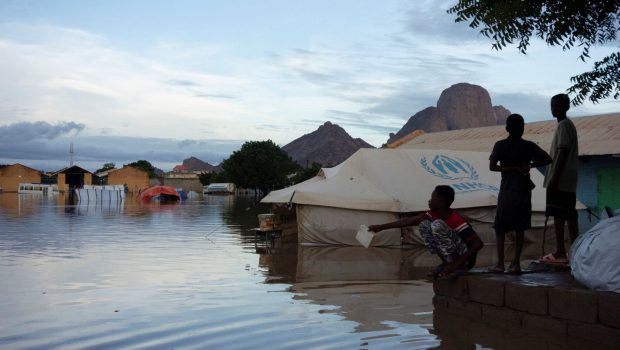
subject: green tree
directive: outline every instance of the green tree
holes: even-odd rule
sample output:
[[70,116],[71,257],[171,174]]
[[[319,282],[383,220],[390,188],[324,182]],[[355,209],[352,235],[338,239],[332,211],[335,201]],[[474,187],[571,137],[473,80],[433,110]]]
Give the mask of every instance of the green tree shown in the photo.
[[313,162],[311,166],[306,168],[303,168],[299,169],[291,179],[291,183],[294,184],[300,183],[309,179],[317,175],[320,170],[321,170],[322,166],[322,164],[315,162]]
[[94,174],[116,168],[115,167],[115,163],[110,162],[108,163],[104,163],[102,167],[94,172],[96,173]]
[[144,160],[138,160],[138,161],[127,164],[127,165],[147,172],[148,173],[150,178],[152,178],[156,177],[155,171],[155,167],[148,161]]
[[[577,45],[581,50],[580,58],[585,62],[588,57],[591,46],[615,43],[620,27],[620,0],[599,0],[595,1],[577,0],[554,1],[550,0],[533,0],[529,1],[515,0],[500,1],[488,0],[461,0],[447,12],[456,15],[456,22],[469,22],[470,28],[481,28],[479,33],[495,41],[491,48],[499,50],[518,41],[519,52],[525,54],[530,44],[531,37],[538,37],[551,46],[561,46],[563,50],[569,50]],[[595,103],[610,96],[616,99],[620,98],[620,50],[594,63],[593,70],[569,78],[573,84],[567,89],[569,93],[576,94],[572,101],[575,106],[581,104],[586,98]]]
[[199,180],[203,186],[204,186],[208,185],[215,182],[213,180],[215,173],[208,172],[204,172],[200,174],[199,175]]
[[230,182],[227,175],[224,171],[220,171],[218,172],[204,172],[199,175],[199,179],[202,184],[206,186],[212,183],[221,183]]
[[222,168],[228,179],[240,187],[254,189],[259,189],[265,193],[271,190],[282,188],[290,184],[288,176],[293,173],[298,169],[298,165],[293,161],[287,153],[270,140],[266,141],[252,141],[244,143],[240,150],[233,152],[231,156],[222,162]]

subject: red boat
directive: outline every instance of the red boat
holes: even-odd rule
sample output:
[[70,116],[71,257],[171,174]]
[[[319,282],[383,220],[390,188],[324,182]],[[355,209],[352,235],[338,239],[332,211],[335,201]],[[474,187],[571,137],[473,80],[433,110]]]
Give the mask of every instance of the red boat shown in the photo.
[[167,186],[156,185],[148,188],[143,191],[139,193],[139,200],[145,202],[157,201],[160,202],[177,202],[181,199],[180,195],[173,187]]

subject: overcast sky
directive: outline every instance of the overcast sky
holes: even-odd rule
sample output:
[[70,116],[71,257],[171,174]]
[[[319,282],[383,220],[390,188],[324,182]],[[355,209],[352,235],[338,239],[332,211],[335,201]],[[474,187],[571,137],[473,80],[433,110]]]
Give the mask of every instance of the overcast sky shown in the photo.
[[[455,83],[467,82],[483,86],[490,92],[493,102],[524,115],[527,121],[549,119],[548,98],[570,86],[569,77],[590,69],[593,61],[612,53],[618,47],[599,47],[591,51],[592,60],[582,64],[578,59],[579,51],[567,52],[534,41],[526,56],[519,54],[514,46],[499,52],[491,50],[491,43],[463,24],[456,24],[446,10],[454,1],[240,1],[147,1],[93,0],[55,1],[1,0],[0,9],[0,163],[21,163],[49,171],[67,165],[69,145],[73,140],[77,164],[93,170],[105,162],[127,163],[143,158],[166,170],[192,155],[216,164],[247,140],[271,139],[282,146],[329,120],[342,126],[354,137],[360,137],[378,147],[387,140],[388,132],[396,132],[413,113],[435,104],[442,90]],[[620,111],[619,101],[607,100],[595,105],[589,103],[570,111],[575,116]]]

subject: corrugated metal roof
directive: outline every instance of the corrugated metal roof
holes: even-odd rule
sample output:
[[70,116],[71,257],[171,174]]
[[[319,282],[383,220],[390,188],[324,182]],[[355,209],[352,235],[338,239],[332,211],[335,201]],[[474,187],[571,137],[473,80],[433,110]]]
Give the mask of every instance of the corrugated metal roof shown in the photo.
[[[438,149],[490,152],[496,141],[508,137],[504,126],[491,126],[485,127],[421,134],[397,148]],[[570,118],[575,125],[578,133],[579,155],[597,155],[620,154],[620,113]],[[554,119],[546,121],[526,123],[523,138],[535,142],[544,150],[549,150],[556,127],[558,122]]]

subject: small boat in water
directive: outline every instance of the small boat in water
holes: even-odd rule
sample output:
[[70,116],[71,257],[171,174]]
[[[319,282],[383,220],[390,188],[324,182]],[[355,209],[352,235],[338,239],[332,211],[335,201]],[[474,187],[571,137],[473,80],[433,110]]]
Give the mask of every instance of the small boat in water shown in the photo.
[[181,197],[179,193],[172,187],[168,186],[156,185],[157,186],[152,186],[140,192],[139,196],[139,200],[143,202],[149,202],[156,201],[154,202],[167,203],[176,202],[180,201]]

